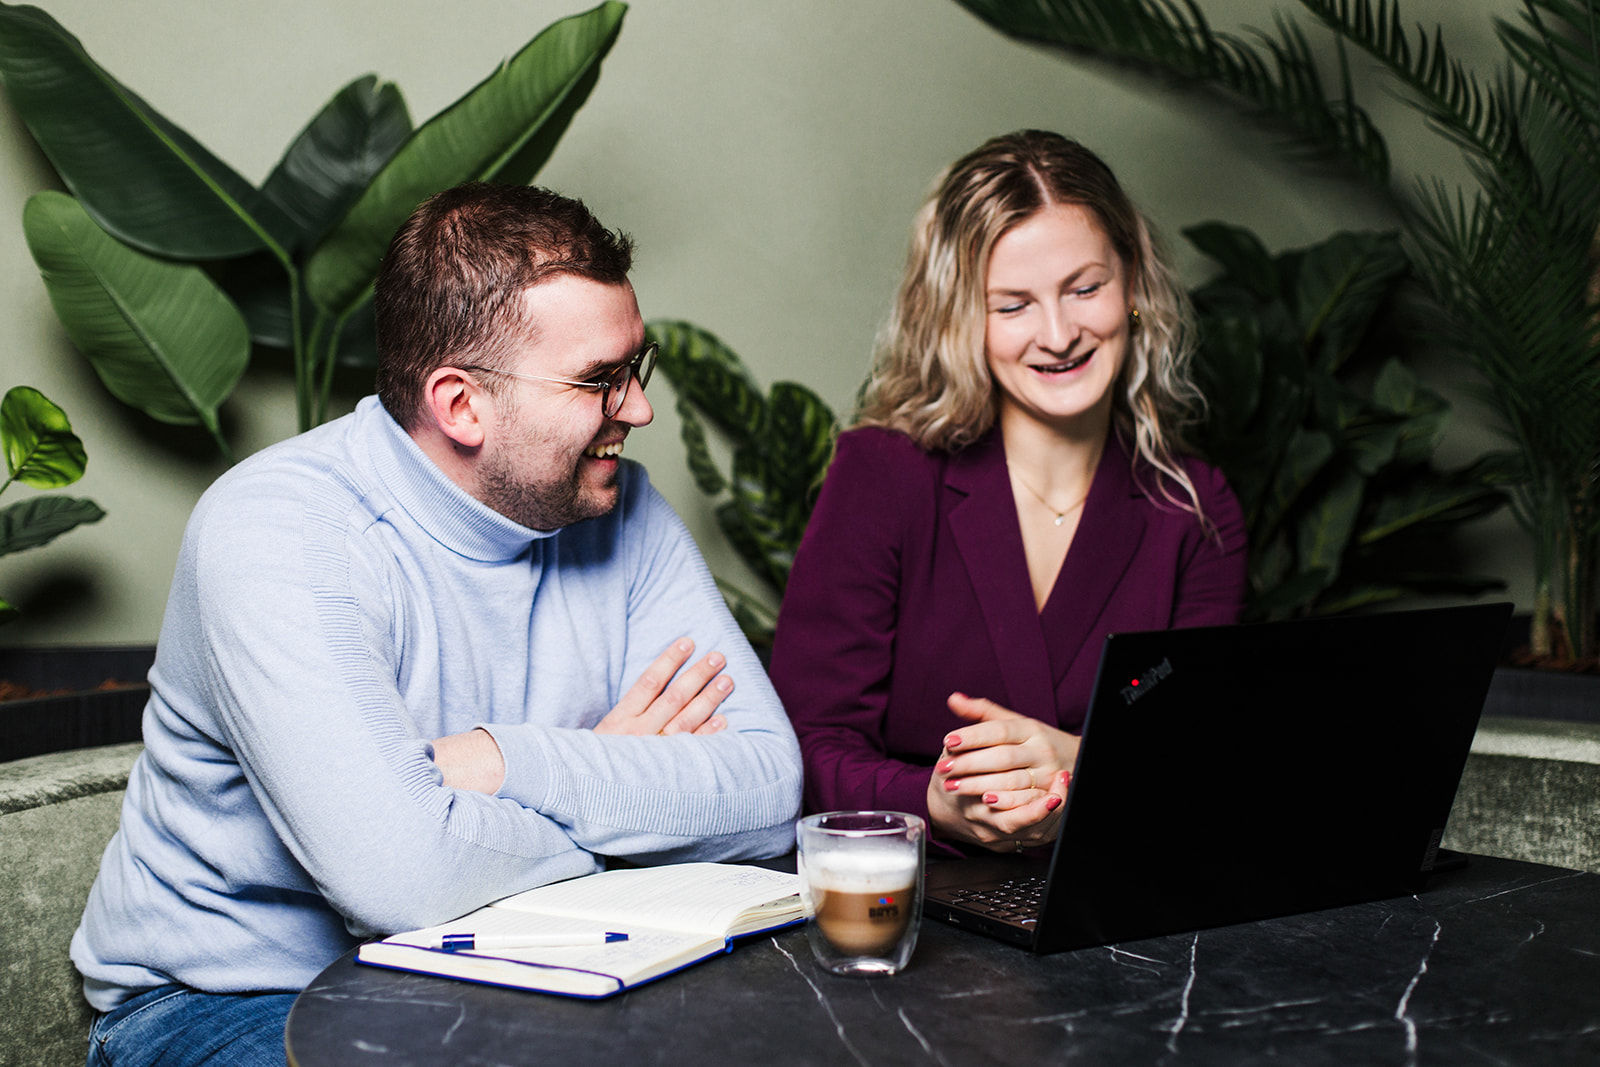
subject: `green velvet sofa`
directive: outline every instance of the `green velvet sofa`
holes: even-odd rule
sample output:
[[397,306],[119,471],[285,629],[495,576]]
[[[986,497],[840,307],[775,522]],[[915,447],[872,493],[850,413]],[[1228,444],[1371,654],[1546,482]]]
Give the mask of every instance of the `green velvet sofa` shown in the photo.
[[106,844],[117,827],[129,771],[142,746],[134,743],[56,753],[0,763],[0,899],[4,908],[1,925],[7,940],[0,971],[0,1064],[4,1067],[82,1067],[87,1053],[87,1033],[92,1013],[82,996],[80,980],[67,952]]
[[[0,978],[0,1067],[77,1067],[84,1062],[90,1014],[67,950],[105,846],[116,827],[128,772],[141,747],[133,743],[47,755],[0,764],[0,896],[8,941]],[[1446,847],[1600,872],[1600,725],[1486,717],[1477,735],[1444,841]]]

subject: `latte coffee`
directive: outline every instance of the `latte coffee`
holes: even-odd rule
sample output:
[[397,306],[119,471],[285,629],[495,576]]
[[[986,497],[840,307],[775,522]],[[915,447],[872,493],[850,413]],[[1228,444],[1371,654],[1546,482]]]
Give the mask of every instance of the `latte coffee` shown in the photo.
[[816,959],[830,971],[841,974],[893,974],[904,968],[914,948],[921,911],[922,866],[925,828],[920,817],[894,812],[836,812],[806,817],[799,823],[797,868],[807,912],[809,937]]
[[826,939],[843,955],[890,956],[904,934],[917,906],[915,887],[915,855],[902,852],[875,856],[870,852],[857,853],[845,852],[823,857],[821,868],[809,874],[816,921]]

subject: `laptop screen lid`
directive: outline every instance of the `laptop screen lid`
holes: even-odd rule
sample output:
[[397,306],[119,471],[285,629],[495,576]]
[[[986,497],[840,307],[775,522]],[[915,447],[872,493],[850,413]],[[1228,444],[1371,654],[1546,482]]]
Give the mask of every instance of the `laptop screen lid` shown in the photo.
[[1112,635],[1106,639],[1078,758],[1031,948],[1047,952],[1194,930],[1414,893],[1430,871],[1476,727],[1511,608],[1507,603],[1382,614]]

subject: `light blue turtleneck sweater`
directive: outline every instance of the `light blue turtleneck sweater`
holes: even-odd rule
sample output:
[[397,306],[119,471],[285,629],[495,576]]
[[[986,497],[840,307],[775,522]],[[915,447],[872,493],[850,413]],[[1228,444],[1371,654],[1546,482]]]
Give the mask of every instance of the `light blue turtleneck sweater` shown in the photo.
[[[685,527],[635,464],[622,464],[620,502],[611,514],[547,534],[521,528],[453,485],[370,397],[352,415],[264,451],[229,471],[202,497],[186,529],[163,625],[143,725],[146,748],[131,774],[118,832],[109,845],[71,949],[92,1006],[106,1011],[140,990],[176,981],[204,991],[297,990],[361,938],[436,924],[519,889],[598,870],[597,853],[655,862],[771,856],[789,849],[800,796],[800,758],[788,721],[758,662],[727,612]],[[590,731],[653,659],[684,633],[704,652],[722,650],[737,688],[721,708],[729,728],[713,736],[616,737]],[[495,736],[506,762],[505,783],[495,797],[443,787],[429,740],[482,725]]]

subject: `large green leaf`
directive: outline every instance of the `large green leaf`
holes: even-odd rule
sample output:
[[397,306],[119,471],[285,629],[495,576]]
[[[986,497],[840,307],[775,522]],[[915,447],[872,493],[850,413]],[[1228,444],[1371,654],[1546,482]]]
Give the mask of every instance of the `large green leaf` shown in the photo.
[[1213,221],[1185,228],[1181,232],[1198,249],[1221,265],[1226,275],[1260,300],[1269,300],[1278,295],[1279,282],[1273,257],[1255,234],[1241,227]]
[[1283,452],[1274,458],[1275,463],[1268,492],[1262,502],[1259,519],[1251,524],[1262,533],[1272,533],[1302,494],[1333,457],[1335,453],[1333,442],[1325,432],[1298,427],[1290,438]]
[[1317,364],[1328,371],[1337,370],[1359,345],[1378,309],[1393,296],[1395,284],[1409,271],[1409,263],[1395,235],[1341,232],[1293,257],[1293,305],[1306,344],[1318,352]]
[[1245,434],[1260,404],[1263,376],[1261,339],[1258,319],[1252,308],[1239,302],[1210,299],[1200,320],[1201,343],[1195,358],[1195,368],[1206,403],[1206,417],[1212,435],[1235,437]]
[[182,259],[230,258],[283,241],[293,230],[288,220],[244,179],[98,65],[77,40],[46,13],[34,7],[0,4],[0,74],[12,103],[68,187],[108,232],[153,254]]
[[291,144],[261,190],[291,218],[308,245],[321,237],[349,208],[412,132],[411,118],[400,90],[392,83],[382,83],[372,74],[345,85],[319,112]]
[[627,5],[609,0],[595,9],[551,25],[488,78],[414,132],[315,251],[307,266],[308,286],[319,307],[332,316],[342,315],[365,297],[394,232],[424,198],[469,179],[528,182],[555,142],[545,133],[563,129],[592,86],[598,66],[616,39]]
[[1297,546],[1300,570],[1319,570],[1325,573],[1327,583],[1338,577],[1342,558],[1358,519],[1366,481],[1358,472],[1348,471],[1338,478],[1327,491],[1318,495],[1303,512],[1297,531]]
[[48,190],[31,197],[24,210],[24,232],[59,319],[110,391],[122,401],[163,422],[205,425],[221,443],[216,411],[234,387],[249,358],[249,332],[242,315],[208,277],[196,267],[175,264],[140,254],[107,235],[70,196]]
[[1341,446],[1356,469],[1365,477],[1371,478],[1393,461],[1406,430],[1406,425],[1398,420],[1366,418],[1348,428],[1341,441]]
[[10,479],[39,489],[52,489],[71,484],[81,478],[86,466],[86,454],[82,442],[72,431],[66,413],[37,390],[27,386],[17,386],[8,391],[0,405],[0,441],[3,445]]
[[0,509],[0,556],[45,544],[62,534],[82,524],[95,522],[104,517],[105,512],[90,500],[53,495],[33,497]]
[[[342,88],[294,140],[263,186],[263,193],[283,210],[296,226],[295,248],[310,247],[338,220],[411,132],[411,118],[398,88],[368,75]],[[288,350],[295,345],[294,315],[290,298],[290,276],[274,255],[262,253],[232,262],[218,279],[246,317],[255,343]],[[340,346],[341,362],[370,367],[375,365],[369,309],[356,312],[362,323],[346,323]],[[307,315],[313,305],[302,291],[301,315]]]
[[1493,488],[1471,481],[1468,475],[1452,481],[1414,481],[1380,495],[1370,518],[1358,535],[1360,543],[1368,545],[1425,523],[1459,522],[1489,514],[1504,503],[1504,494]]
[[1396,457],[1403,463],[1424,463],[1432,454],[1442,437],[1450,417],[1449,405],[1441,396],[1423,387],[1412,372],[1396,359],[1385,362],[1374,381],[1372,393],[1374,403],[1388,411],[1405,416],[1405,435]]

